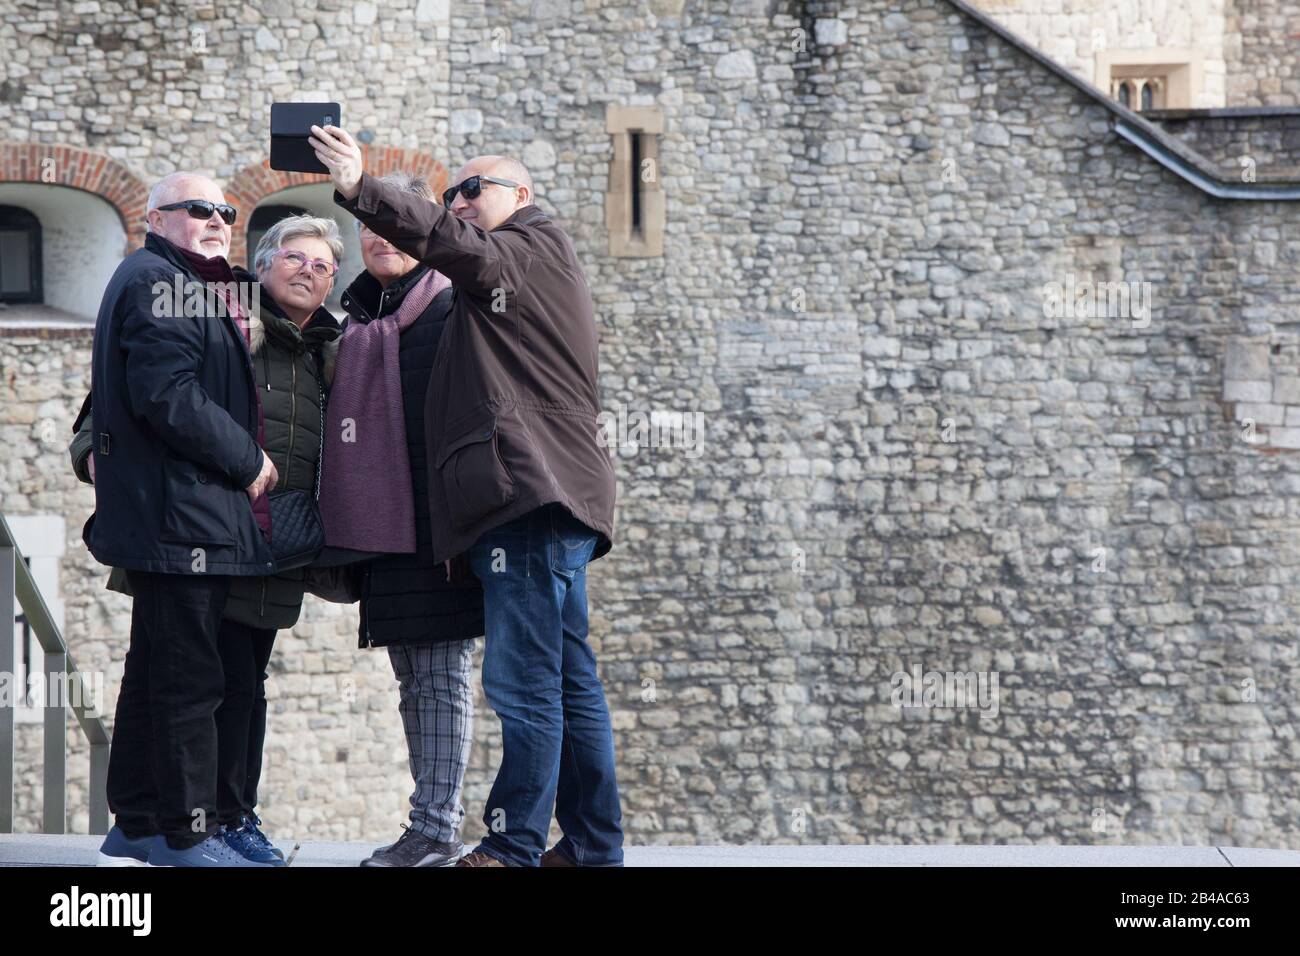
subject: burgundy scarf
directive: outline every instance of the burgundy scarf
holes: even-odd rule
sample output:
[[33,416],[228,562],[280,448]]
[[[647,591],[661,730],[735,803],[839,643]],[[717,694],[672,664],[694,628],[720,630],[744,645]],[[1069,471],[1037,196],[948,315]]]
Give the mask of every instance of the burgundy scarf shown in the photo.
[[[226,259],[220,256],[209,258],[177,246],[177,248],[198,278],[206,283],[221,283],[220,289],[228,310],[241,332],[246,352],[249,348],[249,318],[238,297],[234,292],[238,281]],[[271,515],[267,492],[263,491],[252,503],[252,509],[257,523],[269,543],[271,535]],[[264,448],[264,414],[254,374],[251,383],[252,397],[257,409],[258,418],[257,441],[259,448]]]

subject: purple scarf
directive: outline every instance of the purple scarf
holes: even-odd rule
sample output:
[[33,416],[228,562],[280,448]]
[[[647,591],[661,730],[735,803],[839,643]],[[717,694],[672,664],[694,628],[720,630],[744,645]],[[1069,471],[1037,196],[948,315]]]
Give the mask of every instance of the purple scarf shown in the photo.
[[382,553],[414,553],[417,549],[412,480],[406,438],[399,361],[399,334],[423,313],[435,296],[451,284],[446,277],[432,269],[411,288],[394,314],[364,324],[349,322],[339,341],[333,384],[327,405],[319,505],[327,546]]

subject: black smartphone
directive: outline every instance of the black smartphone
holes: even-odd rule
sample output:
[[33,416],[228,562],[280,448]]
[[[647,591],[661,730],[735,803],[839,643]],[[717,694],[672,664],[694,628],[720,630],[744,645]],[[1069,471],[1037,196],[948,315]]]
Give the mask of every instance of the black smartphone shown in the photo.
[[339,103],[272,103],[270,118],[271,145],[270,150],[270,168],[277,170],[328,174],[328,169],[318,159],[309,141],[312,126],[341,126],[341,114]]

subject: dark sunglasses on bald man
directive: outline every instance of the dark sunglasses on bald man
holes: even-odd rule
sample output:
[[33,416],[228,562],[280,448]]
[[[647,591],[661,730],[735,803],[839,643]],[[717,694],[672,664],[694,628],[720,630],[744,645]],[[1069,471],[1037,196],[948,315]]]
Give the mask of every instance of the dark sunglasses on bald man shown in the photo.
[[186,209],[192,218],[206,220],[210,218],[214,211],[218,213],[223,221],[229,225],[234,225],[237,213],[234,207],[227,204],[215,204],[207,200],[191,199],[155,207],[159,210],[164,211]]
[[445,190],[442,197],[445,207],[450,208],[458,192],[462,193],[467,200],[476,199],[481,193],[482,183],[489,183],[512,187],[517,187],[522,184],[512,181],[481,175],[473,175],[460,183]]

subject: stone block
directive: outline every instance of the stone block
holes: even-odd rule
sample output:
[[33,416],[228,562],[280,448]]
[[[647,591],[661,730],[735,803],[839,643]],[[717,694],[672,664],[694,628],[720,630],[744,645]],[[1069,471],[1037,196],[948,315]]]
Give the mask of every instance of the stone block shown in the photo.
[[1226,347],[1224,365],[1224,380],[1271,380],[1268,342],[1264,341],[1249,340],[1241,338],[1229,339]]
[[1224,390],[1223,397],[1225,401],[1242,402],[1267,402],[1271,400],[1273,388],[1269,381],[1251,381],[1229,380],[1224,382]]

